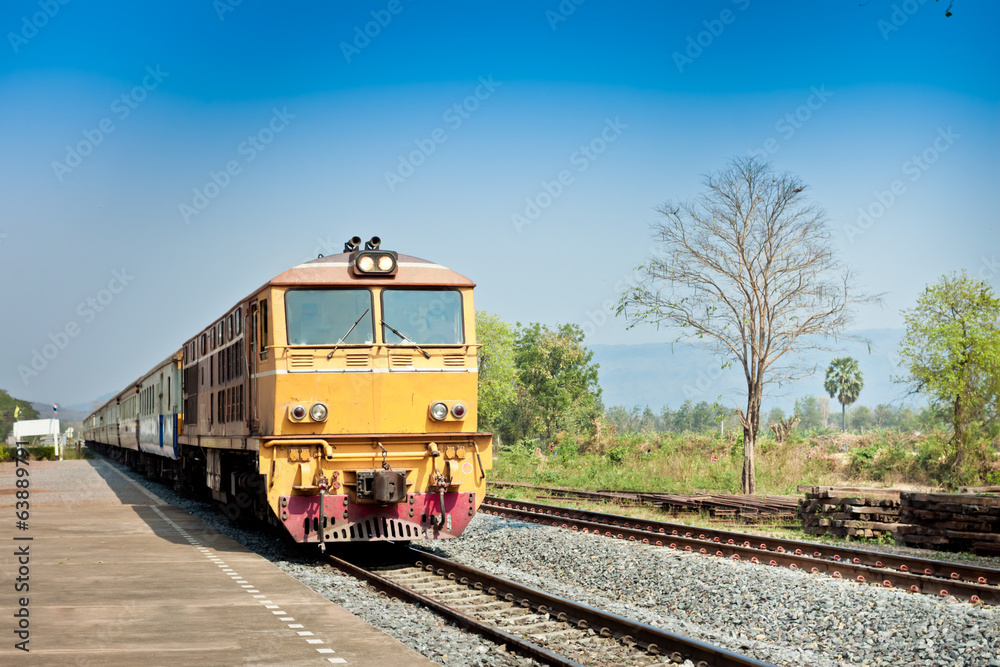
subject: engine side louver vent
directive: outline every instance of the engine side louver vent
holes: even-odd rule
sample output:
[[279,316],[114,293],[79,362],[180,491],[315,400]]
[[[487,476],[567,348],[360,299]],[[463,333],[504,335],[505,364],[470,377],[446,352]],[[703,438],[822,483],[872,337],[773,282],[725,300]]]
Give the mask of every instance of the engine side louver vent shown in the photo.
[[465,367],[465,355],[461,354],[446,354],[443,358],[444,367]]
[[390,353],[390,365],[393,367],[408,367],[413,365],[413,358],[412,354]]
[[290,366],[293,368],[311,368],[313,365],[313,358],[312,354],[290,354]]
[[370,364],[370,355],[367,353],[348,353],[346,356],[346,365],[349,367],[368,367]]

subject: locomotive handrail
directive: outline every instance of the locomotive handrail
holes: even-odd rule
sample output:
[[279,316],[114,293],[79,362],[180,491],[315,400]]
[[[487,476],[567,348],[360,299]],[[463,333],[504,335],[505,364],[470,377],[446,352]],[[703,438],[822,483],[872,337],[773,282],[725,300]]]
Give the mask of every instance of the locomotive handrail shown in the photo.
[[362,454],[346,452],[325,455],[326,460],[347,459],[363,459],[368,456],[374,459],[381,459],[386,458],[392,460],[419,458],[426,457],[429,453],[425,450],[410,452],[391,451],[384,456],[380,453]]
[[286,445],[301,446],[317,445],[324,446],[330,444],[325,440],[316,438],[306,439],[294,439],[276,438],[269,440],[262,440],[261,446],[265,448],[270,448],[276,446]]

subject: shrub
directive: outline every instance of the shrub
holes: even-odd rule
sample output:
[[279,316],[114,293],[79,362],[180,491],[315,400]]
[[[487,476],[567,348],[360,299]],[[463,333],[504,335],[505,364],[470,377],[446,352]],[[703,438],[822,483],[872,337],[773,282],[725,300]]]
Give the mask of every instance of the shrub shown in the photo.
[[33,447],[30,451],[31,456],[36,460],[56,460],[57,457],[55,451],[55,447],[50,446]]
[[607,452],[608,459],[615,465],[619,465],[623,464],[628,453],[628,448],[624,445],[618,445]]

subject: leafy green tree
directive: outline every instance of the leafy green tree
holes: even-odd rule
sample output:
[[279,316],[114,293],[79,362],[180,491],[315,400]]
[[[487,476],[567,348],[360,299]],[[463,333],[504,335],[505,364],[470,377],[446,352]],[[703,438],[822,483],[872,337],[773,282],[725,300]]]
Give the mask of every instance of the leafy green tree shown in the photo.
[[639,420],[638,431],[648,433],[657,431],[657,418],[649,406],[647,405]]
[[767,421],[768,425],[778,423],[784,419],[786,415],[784,411],[781,407],[775,406],[777,407],[772,408],[768,414]]
[[878,404],[875,408],[872,415],[875,427],[878,428],[885,428],[895,426],[891,423],[893,420],[893,415],[891,406],[884,404]]
[[694,426],[693,413],[694,409],[691,400],[685,400],[684,403],[674,412],[673,431],[680,433],[693,430]]
[[618,432],[622,433],[627,432],[633,429],[633,421],[629,410],[620,404],[609,408],[605,412],[604,418],[607,423],[615,426]]
[[863,386],[863,379],[857,361],[850,357],[840,357],[833,360],[827,370],[824,384],[824,388],[831,398],[836,397],[842,406],[842,431],[846,431],[846,406],[854,403],[857,399]]
[[[14,421],[23,420],[31,420],[39,418],[39,414],[31,405],[28,401],[12,398],[7,391],[0,389],[0,444],[4,443],[12,431]],[[19,414],[16,420],[14,416],[15,408],[19,408]]]
[[805,430],[814,429],[819,429],[825,426],[818,403],[815,397],[811,396],[806,396],[796,400],[794,407],[794,413],[800,417],[800,427]]
[[675,413],[668,405],[664,405],[661,409],[659,419],[662,431],[667,432],[672,431],[674,421]]
[[859,430],[871,429],[875,423],[872,410],[865,405],[860,405],[853,408],[851,412],[851,419],[852,429]]
[[987,424],[996,422],[1000,391],[1000,301],[986,282],[970,278],[964,273],[945,275],[924,290],[913,309],[903,311],[907,332],[901,342],[900,353],[907,374],[903,379],[914,392],[919,392],[929,398],[934,408],[947,409],[952,424],[955,453],[954,470],[961,476],[967,452],[975,434]]
[[705,401],[701,401],[694,406],[692,414],[693,430],[700,433],[705,431],[712,430],[715,420],[715,412],[712,406]]
[[800,365],[802,351],[824,347],[824,337],[838,334],[843,340],[853,304],[875,300],[857,290],[853,275],[835,255],[824,211],[808,201],[803,182],[791,174],[775,172],[770,165],[755,157],[735,158],[726,169],[705,178],[705,192],[692,202],[668,203],[659,210],[665,218],[652,227],[659,252],[640,268],[645,280],[623,292],[617,311],[628,318],[630,325],[645,321],[669,328],[678,340],[702,340],[721,356],[723,365],[733,364],[743,371],[746,389],[745,411],[741,411],[744,440],[741,485],[743,494],[755,493],[755,441],[760,428],[762,398],[769,383],[782,384],[810,373]]
[[598,366],[591,361],[594,354],[583,345],[584,333],[578,325],[567,324],[552,330],[538,323],[518,328],[515,346],[515,362],[518,369],[518,384],[528,395],[519,407],[530,411],[539,424],[547,442],[561,429],[577,433],[591,431],[593,422],[603,411],[600,399],[601,390],[598,384]]
[[478,351],[479,384],[478,393],[478,407],[479,429],[500,434],[505,427],[504,420],[508,418],[517,398],[516,383],[516,370],[514,354],[515,334],[513,326],[503,320],[499,316],[479,310],[476,314],[477,341],[481,346]]

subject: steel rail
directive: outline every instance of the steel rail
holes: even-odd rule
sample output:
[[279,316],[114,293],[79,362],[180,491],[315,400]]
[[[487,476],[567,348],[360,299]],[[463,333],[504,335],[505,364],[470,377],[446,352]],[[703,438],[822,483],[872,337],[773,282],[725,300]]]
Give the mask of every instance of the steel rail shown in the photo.
[[583,667],[578,664],[543,648],[462,613],[364,568],[332,555],[327,555],[326,559],[337,569],[349,575],[369,583],[377,590],[411,603],[420,604],[468,631],[487,637],[495,642],[513,647],[516,652],[546,664],[558,667]]
[[759,536],[729,531],[708,529],[522,501],[517,501],[487,496],[480,508],[481,512],[576,530],[583,532],[714,555],[775,565],[782,565],[812,573],[827,573],[837,578],[849,576],[860,582],[875,582],[887,587],[903,587],[913,592],[944,596],[952,595],[972,601],[1000,605],[999,570],[861,550]]
[[[411,547],[405,555],[412,565],[504,600],[536,611],[583,630],[592,630],[601,637],[613,637],[625,645],[637,646],[651,654],[665,657],[675,662],[690,660],[700,667],[772,667],[767,663],[705,643],[558,597]],[[518,652],[550,665],[578,665],[562,656],[484,623],[366,569],[338,558],[327,556],[335,567],[363,579],[389,594],[422,604],[467,629],[515,647]]]

